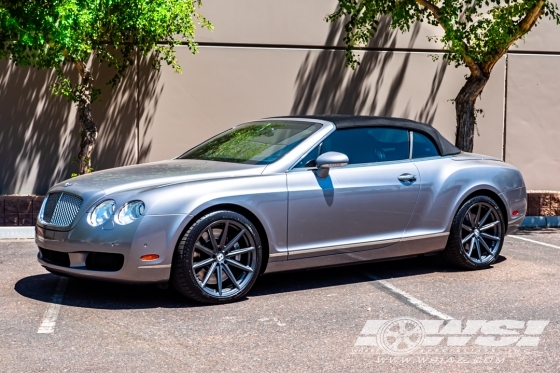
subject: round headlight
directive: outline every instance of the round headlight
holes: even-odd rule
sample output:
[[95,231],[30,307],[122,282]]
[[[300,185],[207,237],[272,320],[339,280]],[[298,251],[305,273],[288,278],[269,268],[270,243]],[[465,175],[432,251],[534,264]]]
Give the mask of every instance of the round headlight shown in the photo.
[[90,225],[95,227],[104,224],[112,218],[115,208],[115,201],[111,200],[106,200],[97,205],[89,215],[87,220]]
[[127,203],[120,208],[115,216],[115,222],[120,225],[125,225],[131,223],[143,215],[145,208],[145,204],[141,201],[132,201]]

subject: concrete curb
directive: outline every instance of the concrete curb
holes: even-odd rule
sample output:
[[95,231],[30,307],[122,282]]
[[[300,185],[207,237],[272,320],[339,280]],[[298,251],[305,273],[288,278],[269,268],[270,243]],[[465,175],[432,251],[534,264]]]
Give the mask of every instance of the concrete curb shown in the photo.
[[560,228],[560,216],[526,216],[523,221],[520,227],[525,228]]
[[0,227],[0,239],[27,239],[35,237],[35,227],[21,226],[17,226],[15,227]]

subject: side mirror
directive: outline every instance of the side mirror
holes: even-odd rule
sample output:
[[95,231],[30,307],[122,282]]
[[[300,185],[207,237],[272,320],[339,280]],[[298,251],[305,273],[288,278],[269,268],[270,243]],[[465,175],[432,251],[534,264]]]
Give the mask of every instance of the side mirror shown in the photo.
[[328,174],[330,168],[342,167],[348,165],[349,161],[348,157],[344,154],[337,152],[327,152],[320,155],[315,161],[317,169],[316,175],[321,178],[325,178]]

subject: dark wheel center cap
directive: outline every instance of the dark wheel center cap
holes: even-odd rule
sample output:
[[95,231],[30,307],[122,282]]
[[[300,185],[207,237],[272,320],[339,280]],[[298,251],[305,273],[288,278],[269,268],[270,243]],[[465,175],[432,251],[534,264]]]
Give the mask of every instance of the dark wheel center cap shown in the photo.
[[216,260],[221,263],[224,261],[224,254],[222,253],[218,253],[216,256]]

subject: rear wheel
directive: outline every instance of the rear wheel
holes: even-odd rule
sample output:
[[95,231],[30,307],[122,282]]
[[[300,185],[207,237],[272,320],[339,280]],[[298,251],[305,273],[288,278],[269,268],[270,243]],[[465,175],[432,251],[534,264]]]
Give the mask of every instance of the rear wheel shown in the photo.
[[457,266],[468,269],[479,269],[486,268],[495,262],[502,248],[505,231],[505,223],[499,207],[494,200],[485,196],[478,196],[470,199],[464,203],[457,213],[453,221],[449,239],[445,250],[444,255],[448,261]]
[[210,304],[229,303],[244,297],[254,284],[258,275],[262,260],[262,251],[260,238],[256,229],[250,221],[241,214],[231,211],[217,211],[204,216],[195,222],[182,237],[176,251],[173,263],[172,280],[175,288],[184,295],[197,301]]

